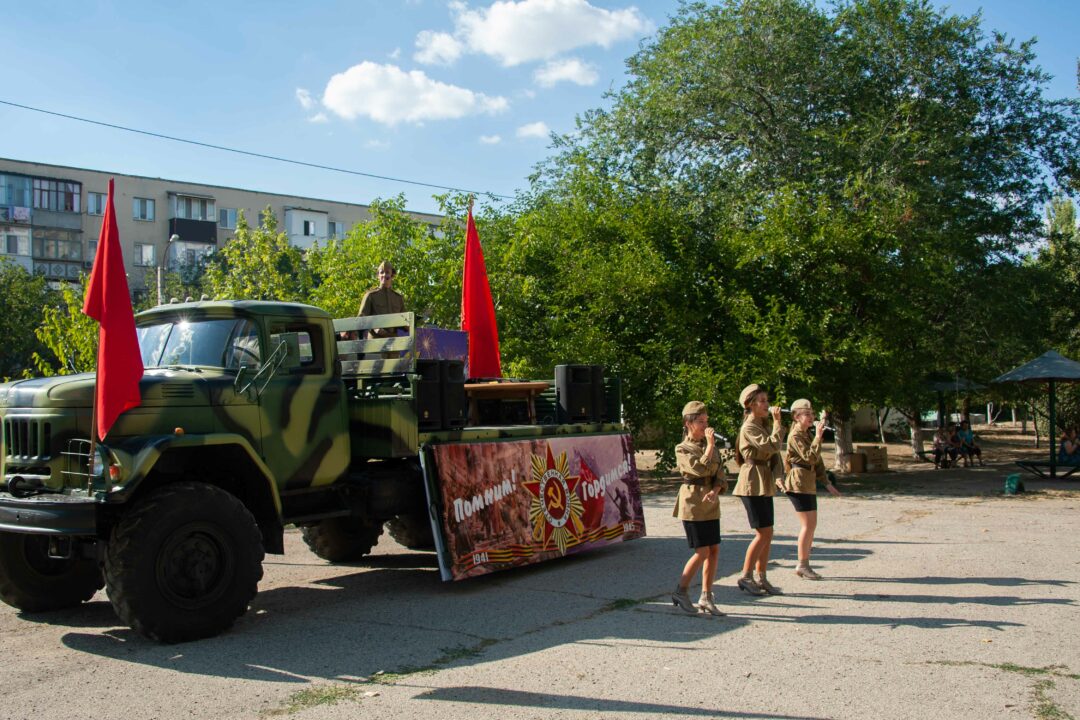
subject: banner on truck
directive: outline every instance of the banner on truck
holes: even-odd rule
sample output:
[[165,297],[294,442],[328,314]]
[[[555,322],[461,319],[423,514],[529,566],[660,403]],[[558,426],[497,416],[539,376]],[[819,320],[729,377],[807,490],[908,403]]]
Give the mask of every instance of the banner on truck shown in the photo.
[[428,448],[426,473],[429,496],[441,510],[441,538],[436,538],[443,580],[458,580],[525,564],[541,562],[615,543],[645,536],[645,525],[631,439],[628,433],[586,436],[557,436],[508,441],[438,444]]

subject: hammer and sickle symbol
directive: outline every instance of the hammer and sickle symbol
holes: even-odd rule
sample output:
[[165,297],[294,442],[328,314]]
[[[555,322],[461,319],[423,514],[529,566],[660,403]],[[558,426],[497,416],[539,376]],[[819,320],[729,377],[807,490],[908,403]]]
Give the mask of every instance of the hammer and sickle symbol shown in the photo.
[[549,502],[549,506],[556,509],[564,509],[564,505],[560,494],[553,485],[549,485],[546,494]]

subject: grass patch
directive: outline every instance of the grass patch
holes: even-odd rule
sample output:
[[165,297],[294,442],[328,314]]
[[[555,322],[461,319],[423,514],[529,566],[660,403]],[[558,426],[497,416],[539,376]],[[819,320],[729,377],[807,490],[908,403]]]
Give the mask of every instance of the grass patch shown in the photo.
[[1049,696],[1048,691],[1056,686],[1052,680],[1045,679],[1037,682],[1033,690],[1035,705],[1033,709],[1035,717],[1041,720],[1073,720],[1072,716],[1055,703]]
[[1012,663],[993,664],[973,661],[931,661],[927,664],[932,664],[959,667],[968,666],[982,667],[1034,677],[1042,678],[1035,683],[1032,689],[1032,714],[1039,720],[1075,720],[1072,716],[1055,703],[1048,692],[1056,686],[1051,677],[1080,680],[1080,674],[1070,673],[1065,665],[1050,665],[1042,667],[1023,666]]
[[993,664],[973,661],[944,661],[932,661],[928,664],[933,664],[949,666],[977,666],[1025,675],[1030,677],[1041,676],[1050,676],[1076,680],[1080,680],[1080,674],[1071,673],[1067,672],[1067,667],[1063,665],[1052,665],[1041,667],[1035,667],[1023,666],[1012,663]]
[[487,638],[472,646],[459,646],[441,649],[442,654],[428,665],[420,666],[405,666],[394,671],[377,673],[369,678],[369,682],[379,684],[392,685],[407,677],[433,673],[452,663],[477,657],[488,647],[498,640]]
[[264,712],[263,716],[276,716],[291,715],[311,707],[332,705],[345,701],[355,699],[360,693],[360,689],[354,686],[331,684],[329,685],[318,685],[306,688],[296,692],[289,696],[283,707]]
[[614,611],[623,610],[635,607],[646,602],[646,600],[641,599],[623,598],[619,598],[608,603],[598,610],[600,613]]

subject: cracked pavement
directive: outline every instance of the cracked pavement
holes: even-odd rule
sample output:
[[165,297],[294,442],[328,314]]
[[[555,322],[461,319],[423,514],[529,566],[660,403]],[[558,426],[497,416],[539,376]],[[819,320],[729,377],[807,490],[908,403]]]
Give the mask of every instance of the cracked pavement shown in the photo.
[[[837,499],[821,495],[814,565],[827,579],[816,583],[794,577],[796,518],[785,498],[777,498],[777,526],[770,579],[787,593],[781,597],[751,598],[733,586],[750,536],[740,502],[729,495],[722,498],[723,545],[715,600],[728,617],[685,616],[666,598],[688,553],[680,524],[671,517],[672,493],[649,494],[644,501],[649,537],[572,558],[456,583],[440,583],[432,554],[408,552],[384,535],[369,563],[332,566],[310,554],[295,531],[287,533],[285,556],[268,556],[259,595],[231,632],[211,640],[168,646],[150,643],[119,624],[103,592],[77,610],[31,616],[0,607],[0,654],[4,671],[0,718],[260,718],[461,718],[730,717],[751,718],[1031,718],[1048,702],[1056,711],[1080,718],[1080,640],[1076,640],[1080,577],[1080,484],[1029,482],[1033,496],[998,497],[1004,467],[972,470],[964,490],[943,496],[925,492],[926,477],[916,494],[862,492]],[[319,690],[355,688],[318,702]],[[296,701],[301,690],[314,690],[315,702]]]

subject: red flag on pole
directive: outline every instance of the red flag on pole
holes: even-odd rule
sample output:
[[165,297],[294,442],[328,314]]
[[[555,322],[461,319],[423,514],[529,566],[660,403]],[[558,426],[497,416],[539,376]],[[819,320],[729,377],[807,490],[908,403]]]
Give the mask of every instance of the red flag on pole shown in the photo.
[[473,217],[470,203],[467,220],[467,231],[463,278],[461,328],[469,333],[469,376],[475,378],[502,377],[498,333],[493,302],[487,275],[483,253]]
[[143,366],[137,338],[133,312],[119,239],[113,201],[113,180],[110,178],[106,206],[95,257],[82,312],[99,322],[99,337],[95,405],[97,437],[103,439],[121,413],[140,404],[139,382],[143,374]]

